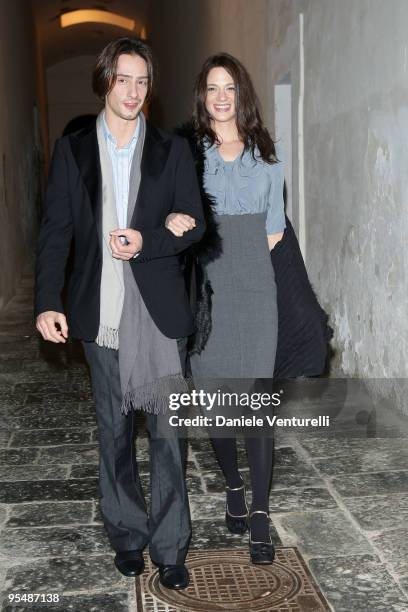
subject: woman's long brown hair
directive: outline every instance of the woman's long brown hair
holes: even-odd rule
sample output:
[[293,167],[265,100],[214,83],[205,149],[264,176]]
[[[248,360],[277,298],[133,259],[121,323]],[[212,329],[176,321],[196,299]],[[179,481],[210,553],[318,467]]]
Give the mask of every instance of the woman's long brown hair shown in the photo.
[[243,143],[246,150],[250,150],[255,159],[255,148],[257,147],[262,160],[271,164],[277,161],[274,143],[268,131],[263,124],[260,108],[260,104],[250,77],[249,73],[240,61],[227,53],[219,53],[209,57],[204,63],[196,80],[194,91],[194,109],[193,118],[197,136],[199,142],[208,141],[210,146],[215,143],[221,144],[211,126],[211,117],[206,108],[207,84],[208,75],[211,69],[217,67],[222,67],[231,75],[235,86],[236,121],[239,136]]

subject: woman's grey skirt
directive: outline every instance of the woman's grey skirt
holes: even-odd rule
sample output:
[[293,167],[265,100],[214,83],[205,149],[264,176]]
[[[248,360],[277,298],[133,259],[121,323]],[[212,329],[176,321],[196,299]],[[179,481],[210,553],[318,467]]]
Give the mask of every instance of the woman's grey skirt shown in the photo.
[[259,214],[229,215],[218,215],[219,230],[222,240],[222,255],[206,267],[213,291],[212,300],[212,328],[207,344],[201,354],[192,355],[191,360],[192,375],[195,379],[232,378],[273,378],[278,329],[276,288],[265,228],[266,213]]

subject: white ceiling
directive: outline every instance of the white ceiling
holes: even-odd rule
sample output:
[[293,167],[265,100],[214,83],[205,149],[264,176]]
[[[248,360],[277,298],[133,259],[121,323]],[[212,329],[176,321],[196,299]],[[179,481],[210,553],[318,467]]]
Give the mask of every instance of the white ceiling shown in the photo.
[[109,41],[118,36],[131,34],[118,28],[104,24],[83,24],[62,29],[59,23],[59,15],[67,10],[90,9],[108,10],[136,20],[135,35],[138,35],[142,26],[147,27],[147,20],[148,10],[151,0],[91,0],[87,2],[83,0],[31,0],[33,15],[43,53],[45,68],[71,57],[80,55],[97,54]]

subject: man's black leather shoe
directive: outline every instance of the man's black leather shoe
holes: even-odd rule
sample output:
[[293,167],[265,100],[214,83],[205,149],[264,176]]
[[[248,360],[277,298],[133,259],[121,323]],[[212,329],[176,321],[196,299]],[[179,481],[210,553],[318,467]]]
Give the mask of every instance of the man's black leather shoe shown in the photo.
[[165,565],[154,563],[158,567],[159,573],[159,579],[161,584],[168,589],[179,590],[187,588],[189,581],[189,574],[187,569],[185,565],[181,564],[177,565]]
[[144,561],[143,557],[142,552],[136,550],[134,551],[128,551],[118,552],[115,557],[114,562],[117,569],[124,575],[128,577],[134,577],[139,575],[143,573],[144,569]]

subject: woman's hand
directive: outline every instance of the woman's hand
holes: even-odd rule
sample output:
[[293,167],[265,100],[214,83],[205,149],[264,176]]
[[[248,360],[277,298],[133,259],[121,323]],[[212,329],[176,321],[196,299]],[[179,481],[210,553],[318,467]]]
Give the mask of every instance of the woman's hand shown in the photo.
[[283,236],[283,232],[279,232],[281,233],[278,233],[267,235],[269,250],[271,251],[282,238]]
[[180,213],[171,213],[166,217],[165,227],[171,231],[175,236],[180,237],[186,232],[192,230],[196,225],[195,219],[190,216],[186,214]]

